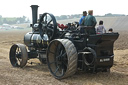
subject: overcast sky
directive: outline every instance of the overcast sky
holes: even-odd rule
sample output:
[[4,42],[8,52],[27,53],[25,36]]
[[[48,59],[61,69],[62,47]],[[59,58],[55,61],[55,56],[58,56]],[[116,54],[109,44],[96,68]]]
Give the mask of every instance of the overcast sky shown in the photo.
[[124,14],[128,15],[128,8],[127,4],[128,0],[0,0],[0,15],[2,15],[4,17],[20,17],[24,15],[30,18],[31,18],[31,10],[30,6],[33,5],[38,5],[40,6],[38,10],[38,13],[41,14],[45,12],[47,12],[51,13],[56,16],[61,15],[66,15],[77,14],[81,14],[83,11],[94,10],[94,15],[103,15],[107,13],[120,14]]

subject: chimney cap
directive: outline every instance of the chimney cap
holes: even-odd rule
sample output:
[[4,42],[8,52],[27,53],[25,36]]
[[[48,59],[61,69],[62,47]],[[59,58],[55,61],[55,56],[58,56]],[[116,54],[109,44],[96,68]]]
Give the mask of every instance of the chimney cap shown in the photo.
[[37,5],[32,5],[29,7],[40,7]]

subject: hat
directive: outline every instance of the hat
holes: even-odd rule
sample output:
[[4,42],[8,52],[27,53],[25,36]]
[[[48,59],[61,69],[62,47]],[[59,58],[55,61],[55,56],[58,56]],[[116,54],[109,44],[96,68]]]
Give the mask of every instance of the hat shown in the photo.
[[93,10],[88,10],[88,14],[92,14],[93,12]]

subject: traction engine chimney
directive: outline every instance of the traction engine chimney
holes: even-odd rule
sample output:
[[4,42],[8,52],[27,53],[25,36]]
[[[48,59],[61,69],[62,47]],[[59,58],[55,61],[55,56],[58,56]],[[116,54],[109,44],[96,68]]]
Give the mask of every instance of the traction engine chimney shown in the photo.
[[32,5],[30,6],[32,9],[32,28],[34,24],[37,23],[38,13],[38,7],[40,6],[36,5]]

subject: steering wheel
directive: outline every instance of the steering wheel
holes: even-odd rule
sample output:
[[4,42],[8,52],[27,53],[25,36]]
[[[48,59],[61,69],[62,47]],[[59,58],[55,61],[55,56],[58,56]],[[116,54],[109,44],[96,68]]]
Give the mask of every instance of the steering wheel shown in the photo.
[[39,30],[41,38],[44,39],[44,36],[48,35],[47,36],[49,41],[53,40],[55,38],[57,29],[57,23],[55,18],[53,14],[48,13],[44,13],[40,18],[39,23]]

